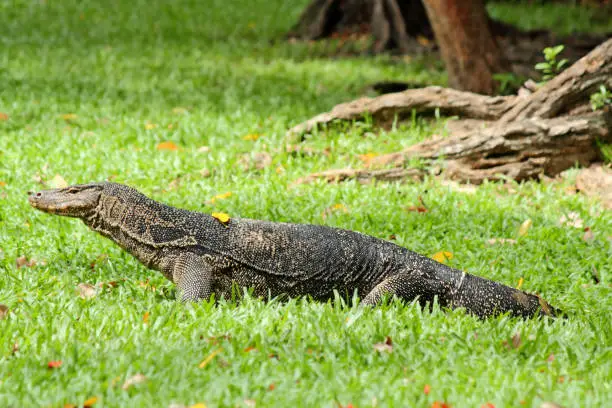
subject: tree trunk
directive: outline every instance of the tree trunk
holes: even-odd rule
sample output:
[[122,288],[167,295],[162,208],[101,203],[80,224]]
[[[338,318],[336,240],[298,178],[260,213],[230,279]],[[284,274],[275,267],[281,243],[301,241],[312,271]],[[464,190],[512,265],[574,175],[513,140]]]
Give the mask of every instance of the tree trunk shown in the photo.
[[509,71],[506,67],[501,53],[491,34],[483,0],[423,0],[448,73],[449,85],[453,88],[461,90],[484,94],[493,94],[497,87],[492,74]]
[[[443,113],[460,116],[465,119],[452,122],[451,137],[437,138],[413,146],[400,152],[378,156],[371,160],[367,169],[353,169],[335,170],[314,174],[301,181],[308,181],[318,178],[333,180],[356,178],[360,180],[412,178],[427,172],[403,168],[410,158],[420,158],[427,162],[446,159],[445,171],[450,178],[477,183],[487,180],[510,178],[520,180],[535,178],[542,174],[553,176],[577,163],[584,166],[601,158],[598,143],[612,143],[612,110],[610,106],[593,112],[589,104],[590,95],[598,90],[600,84],[612,90],[612,39],[609,39],[562,73],[530,94],[505,97],[492,97],[437,87],[431,87],[385,95],[375,98],[365,98],[337,106],[331,112],[322,114],[291,129],[287,135],[293,139],[320,126],[340,120],[359,120],[366,115],[371,116],[376,124],[384,126],[396,118],[413,111],[426,113],[436,109]],[[385,166],[394,168],[378,169]]]

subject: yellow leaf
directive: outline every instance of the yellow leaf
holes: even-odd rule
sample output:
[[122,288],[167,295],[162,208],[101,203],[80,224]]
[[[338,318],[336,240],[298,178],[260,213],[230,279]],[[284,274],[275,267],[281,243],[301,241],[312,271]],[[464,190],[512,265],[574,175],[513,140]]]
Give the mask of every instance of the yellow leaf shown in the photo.
[[223,351],[223,348],[220,348],[215,350],[206,357],[198,366],[198,368],[202,369],[203,368],[212,361],[213,358],[222,351]]
[[0,181],[0,187],[5,187],[7,185],[4,181]]
[[521,225],[518,232],[519,236],[526,236],[528,233],[528,231],[532,225],[532,220],[530,219],[526,219]]
[[94,405],[98,400],[98,398],[94,396],[89,398],[85,401],[84,400],[83,406],[86,407],[90,407]]
[[0,121],[5,121],[9,119],[9,115],[5,113],[1,112],[0,113]]
[[417,35],[417,41],[418,41],[420,45],[427,47],[431,45],[431,41],[427,38],[423,36],[419,35],[418,37]]
[[142,319],[144,323],[144,324],[148,324],[148,321],[150,316],[150,312],[146,311],[148,312],[145,312]]
[[60,118],[67,121],[72,120],[74,120],[78,118],[79,117],[75,114],[71,113],[67,114],[64,114],[60,115]]
[[362,154],[358,156],[359,160],[363,161],[364,163],[369,164],[372,160],[374,158],[378,155],[374,153],[365,153],[367,154]]
[[77,406],[75,404],[67,403],[65,404],[64,404],[63,408],[77,408]]
[[522,278],[521,276],[519,280],[516,288],[519,289],[521,289],[522,285],[524,281],[523,277]]
[[156,146],[157,150],[164,150],[175,151],[179,149],[179,148],[176,144],[171,141],[166,141],[160,143]]
[[222,200],[230,197],[233,194],[230,192],[225,192],[227,193],[220,194],[213,197],[210,201],[211,203],[215,203],[215,201],[220,200]]
[[252,134],[248,134],[242,137],[243,140],[250,141],[255,141],[261,137],[261,135],[259,134],[254,133]]
[[442,263],[446,263],[446,261],[452,259],[454,255],[450,252],[446,251],[441,251],[436,253],[432,256],[432,259],[438,262]]
[[206,404],[202,403],[198,403],[194,404],[188,407],[191,408],[207,408]]
[[216,219],[223,224],[225,224],[229,222],[230,220],[230,216],[227,214],[225,213],[215,212],[211,214],[212,217]]
[[147,130],[151,130],[157,128],[158,126],[157,124],[149,123],[147,122],[145,125],[145,129]]
[[57,173],[51,181],[50,179],[49,185],[54,188],[64,188],[68,186],[68,184],[63,177],[58,174]]
[[175,114],[184,114],[188,113],[188,109],[184,107],[176,107],[172,109],[172,112]]

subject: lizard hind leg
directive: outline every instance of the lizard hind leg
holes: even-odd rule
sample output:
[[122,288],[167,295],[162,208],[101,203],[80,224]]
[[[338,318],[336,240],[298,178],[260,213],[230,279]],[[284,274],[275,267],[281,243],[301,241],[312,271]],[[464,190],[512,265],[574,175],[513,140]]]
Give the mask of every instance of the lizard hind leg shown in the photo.
[[211,265],[201,257],[191,253],[187,253],[180,256],[175,262],[173,272],[173,279],[177,284],[180,296],[182,302],[192,301],[196,302],[203,299],[208,300],[212,292],[212,279],[213,275]]
[[434,279],[426,273],[422,273],[418,271],[405,271],[392,276],[386,279],[373,288],[361,302],[361,304],[373,306],[379,304],[386,295],[395,296],[406,301],[411,302],[418,298],[420,304],[423,308],[426,304],[432,305],[435,297],[438,296],[438,303],[442,306],[448,306],[452,287],[444,282]]

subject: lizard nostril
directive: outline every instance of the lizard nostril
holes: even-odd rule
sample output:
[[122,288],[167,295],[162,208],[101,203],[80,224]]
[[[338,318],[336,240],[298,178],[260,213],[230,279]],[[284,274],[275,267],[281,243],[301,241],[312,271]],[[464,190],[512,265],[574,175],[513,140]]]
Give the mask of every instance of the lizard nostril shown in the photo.
[[36,192],[36,197],[41,197],[42,195],[39,191],[37,194]]

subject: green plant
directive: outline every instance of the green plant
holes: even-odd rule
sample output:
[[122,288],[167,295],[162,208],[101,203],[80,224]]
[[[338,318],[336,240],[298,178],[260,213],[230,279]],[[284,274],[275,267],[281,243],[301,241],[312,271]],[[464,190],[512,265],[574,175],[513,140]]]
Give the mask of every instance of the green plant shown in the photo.
[[605,85],[601,85],[598,92],[594,93],[590,96],[590,100],[591,106],[593,111],[604,108],[605,106],[612,105],[612,92],[606,89]]
[[535,69],[541,72],[542,76],[543,82],[545,82],[551,79],[557,75],[562,71],[564,66],[568,63],[568,59],[563,59],[557,62],[557,58],[564,48],[564,45],[558,45],[553,47],[546,47],[543,51],[545,62],[540,62],[535,65]]
[[503,95],[511,95],[516,93],[521,86],[525,79],[511,72],[504,72],[502,73],[498,73],[493,75],[494,80],[499,84],[498,94]]

